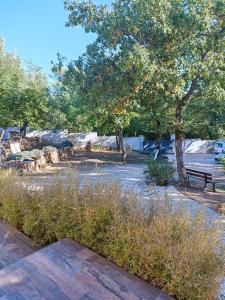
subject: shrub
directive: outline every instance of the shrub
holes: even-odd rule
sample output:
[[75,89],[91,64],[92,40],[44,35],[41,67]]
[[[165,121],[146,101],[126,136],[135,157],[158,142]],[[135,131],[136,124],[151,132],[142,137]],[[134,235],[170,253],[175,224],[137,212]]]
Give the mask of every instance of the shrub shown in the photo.
[[203,214],[193,217],[186,212],[154,209],[154,213],[149,209],[149,215],[143,208],[140,201],[132,195],[123,196],[117,184],[98,184],[81,187],[76,178],[70,177],[65,179],[57,178],[51,186],[44,186],[42,190],[36,190],[21,182],[21,178],[4,173],[0,178],[0,186],[3,190],[3,194],[0,194],[0,211],[1,217],[21,230],[38,244],[43,246],[66,237],[73,239],[111,260],[131,273],[135,274],[165,291],[166,293],[179,299],[213,299],[217,293],[224,266],[223,248],[220,241],[220,236],[218,228],[206,225]]
[[175,170],[172,163],[166,160],[150,160],[147,165],[147,169],[144,171],[146,179],[146,180],[148,183],[152,182],[160,186],[168,185],[172,178]]
[[222,164],[225,170],[225,158],[222,158],[220,161]]

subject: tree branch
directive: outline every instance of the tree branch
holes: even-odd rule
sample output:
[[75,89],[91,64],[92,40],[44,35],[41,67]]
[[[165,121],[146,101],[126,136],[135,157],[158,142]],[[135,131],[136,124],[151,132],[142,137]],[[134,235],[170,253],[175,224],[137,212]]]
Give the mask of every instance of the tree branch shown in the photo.
[[191,85],[187,93],[185,93],[187,94],[183,96],[180,101],[182,105],[186,105],[185,104],[190,97],[191,97],[195,90],[197,86],[198,82],[199,76],[196,76],[192,81]]

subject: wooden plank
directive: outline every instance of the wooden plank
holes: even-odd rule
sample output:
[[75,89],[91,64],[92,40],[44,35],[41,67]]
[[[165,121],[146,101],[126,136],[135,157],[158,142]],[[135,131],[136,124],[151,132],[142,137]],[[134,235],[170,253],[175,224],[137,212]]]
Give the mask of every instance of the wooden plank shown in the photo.
[[204,180],[208,178],[209,177],[205,177],[205,175],[193,173],[194,172],[186,172],[187,175],[198,178],[204,179]]
[[[153,288],[150,284],[146,284],[146,282],[135,276],[128,273],[114,264],[106,260],[102,257],[85,248],[80,252],[78,254],[81,258],[85,258],[91,265],[100,271],[113,279],[114,281],[122,283],[123,286],[128,289],[132,291],[142,297],[148,299],[155,299],[161,295],[163,297],[164,294],[159,289]],[[151,294],[151,298],[149,298],[150,296]]]
[[1,269],[32,253],[34,253],[37,249],[33,244],[32,240],[31,240],[20,232],[14,228],[7,224],[1,220],[0,221],[0,269]]
[[65,240],[50,245],[18,261],[12,265],[0,271],[0,299],[21,299],[25,300],[36,299],[47,299],[52,300],[56,299],[69,300],[98,300],[102,299],[111,300],[123,299],[132,300],[151,300],[155,299],[160,300],[170,300],[173,298],[167,296],[161,291],[152,287],[147,283],[134,276],[130,275],[126,272],[93,252],[66,238]]
[[197,170],[193,170],[193,169],[186,168],[186,170],[187,172],[196,173],[204,175],[212,176],[212,174],[210,173],[205,172]]

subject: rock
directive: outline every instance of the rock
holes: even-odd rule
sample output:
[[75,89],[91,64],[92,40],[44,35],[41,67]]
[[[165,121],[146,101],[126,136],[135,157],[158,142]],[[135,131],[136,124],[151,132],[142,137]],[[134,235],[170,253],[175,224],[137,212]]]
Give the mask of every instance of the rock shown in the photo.
[[49,146],[45,147],[41,150],[44,152],[44,156],[45,158],[47,163],[58,163],[59,159],[59,155],[58,150],[54,147]]
[[225,213],[225,203],[221,203],[216,205],[216,210],[220,213]]

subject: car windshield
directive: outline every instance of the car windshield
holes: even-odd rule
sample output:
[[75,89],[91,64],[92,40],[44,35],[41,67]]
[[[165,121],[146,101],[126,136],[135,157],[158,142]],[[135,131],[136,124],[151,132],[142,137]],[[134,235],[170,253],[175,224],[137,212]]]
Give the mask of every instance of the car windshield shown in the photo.
[[223,143],[216,143],[216,147],[221,148],[223,148]]

